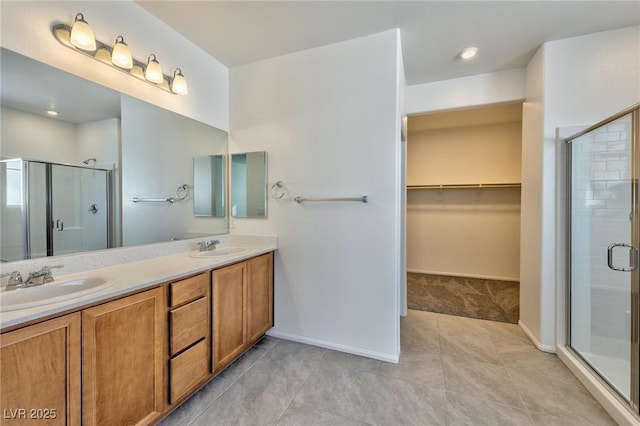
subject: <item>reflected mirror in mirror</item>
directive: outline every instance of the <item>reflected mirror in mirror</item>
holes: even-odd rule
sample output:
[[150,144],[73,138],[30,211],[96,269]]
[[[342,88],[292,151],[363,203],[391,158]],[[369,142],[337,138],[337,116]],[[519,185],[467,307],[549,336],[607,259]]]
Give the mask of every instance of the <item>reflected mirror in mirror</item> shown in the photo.
[[[82,190],[86,174],[96,180],[103,180],[100,170],[111,170],[113,184],[109,187],[110,208],[105,202],[75,195],[83,200],[77,209],[94,221],[110,209],[111,213],[106,241],[88,243],[87,238],[95,230],[79,221],[56,216],[47,232],[32,227],[31,240],[27,240],[28,216],[20,210],[21,221],[18,228],[0,229],[0,252],[13,244],[11,260],[20,260],[14,254],[28,244],[35,250],[31,256],[23,255],[19,258],[44,256],[48,250],[51,254],[78,252],[115,247],[159,242],[229,232],[224,219],[215,217],[195,219],[192,193],[175,203],[132,203],[132,198],[181,198],[185,193],[177,194],[178,188],[185,186],[193,193],[193,157],[207,155],[227,155],[227,132],[128,96],[5,49],[0,48],[1,93],[0,136],[2,143],[1,160],[20,159],[40,163],[72,166],[77,173],[70,173],[63,188]],[[19,210],[14,208],[10,214],[5,210],[8,204],[15,207],[17,170],[0,171],[0,224]],[[47,240],[35,240],[39,234],[45,239],[47,233],[61,243],[62,250],[47,248]],[[41,202],[46,201],[46,192],[30,191]],[[46,114],[51,108],[58,112],[56,116]],[[99,230],[106,229],[102,221]]]
[[251,152],[249,153],[236,153],[231,155],[231,213],[233,217],[246,218],[259,218],[267,216],[267,152]]
[[194,157],[193,164],[194,175],[193,179],[194,215],[198,217],[225,217],[224,207],[225,189],[225,155],[208,155],[203,156]]

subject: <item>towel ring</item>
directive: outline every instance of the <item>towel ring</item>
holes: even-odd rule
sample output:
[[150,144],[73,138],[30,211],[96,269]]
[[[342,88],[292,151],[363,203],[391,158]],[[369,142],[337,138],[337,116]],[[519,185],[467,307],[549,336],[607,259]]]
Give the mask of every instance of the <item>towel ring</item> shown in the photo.
[[282,181],[278,181],[271,186],[270,193],[273,199],[282,199],[286,194],[286,189],[285,189]]
[[187,184],[183,184],[178,187],[176,191],[177,199],[181,201],[181,200],[185,200],[189,195],[189,188]]

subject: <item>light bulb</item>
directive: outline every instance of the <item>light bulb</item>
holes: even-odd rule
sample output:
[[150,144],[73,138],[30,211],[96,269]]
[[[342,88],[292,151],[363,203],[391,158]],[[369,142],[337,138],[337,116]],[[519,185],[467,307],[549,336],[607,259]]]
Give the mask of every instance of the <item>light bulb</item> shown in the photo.
[[477,47],[469,47],[464,49],[464,50],[460,52],[460,57],[463,59],[470,59],[474,57],[477,53],[478,49]]
[[159,63],[156,58],[155,53],[148,56],[148,61],[145,72],[145,79],[149,81],[157,84],[161,84],[163,82],[164,78],[161,67]]
[[174,76],[172,81],[171,88],[172,91],[177,94],[186,95],[188,94],[188,88],[186,80],[179,67],[174,72]]
[[124,41],[123,37],[121,35],[116,38],[111,57],[112,63],[120,68],[129,69],[133,68],[133,60],[131,52],[128,46]]
[[78,13],[75,18],[75,21],[72,27],[70,39],[71,43],[77,48],[88,51],[95,51],[97,46],[94,34],[89,24],[85,21],[82,13]]

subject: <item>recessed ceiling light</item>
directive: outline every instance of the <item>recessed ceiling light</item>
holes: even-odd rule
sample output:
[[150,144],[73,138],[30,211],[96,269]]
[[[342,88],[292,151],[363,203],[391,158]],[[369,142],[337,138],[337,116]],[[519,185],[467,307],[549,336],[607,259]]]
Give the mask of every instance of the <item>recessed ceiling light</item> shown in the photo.
[[47,110],[46,113],[51,116],[57,116],[58,114],[59,113],[53,110]]
[[478,49],[477,47],[468,47],[461,51],[459,55],[463,59],[470,59],[474,57],[477,53]]

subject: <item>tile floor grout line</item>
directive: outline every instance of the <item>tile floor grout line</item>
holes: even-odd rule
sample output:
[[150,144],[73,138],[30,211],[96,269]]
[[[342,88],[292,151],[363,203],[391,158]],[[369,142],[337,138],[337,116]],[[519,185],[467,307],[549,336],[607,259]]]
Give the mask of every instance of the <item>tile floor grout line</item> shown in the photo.
[[[274,346],[264,351],[265,353],[256,360],[249,368],[233,381],[219,377],[220,373],[213,377],[205,386],[207,386],[215,380],[218,379],[230,382],[230,385],[222,392],[214,398],[212,399],[210,403],[205,406],[188,424],[189,425],[193,424],[202,414],[227,392],[230,388],[254,366],[259,361],[269,352],[281,342],[279,340]],[[234,363],[232,362],[227,368],[231,367]],[[233,362],[240,360],[240,358],[239,358]]]
[[440,362],[442,370],[443,390],[445,394],[445,403],[446,415],[445,422],[446,420],[446,425],[450,425],[449,402],[447,385],[447,381],[445,372],[444,359],[442,347],[442,335],[440,327],[440,318],[437,318],[436,320],[438,328],[437,327],[438,333],[438,343],[440,358]]
[[[329,351],[324,347],[324,352],[313,367],[312,367],[310,372],[304,382],[300,387],[287,406],[273,425],[276,426],[280,421],[284,415],[295,401],[297,397],[300,393],[310,378],[321,361],[326,355]],[[308,405],[303,403],[302,405]]]
[[514,388],[528,415],[531,419],[530,411],[529,407],[523,397],[522,394],[518,388],[517,384],[510,370],[505,363],[503,358],[501,356],[499,359],[509,378],[509,381]]
[[374,376],[374,381],[372,385],[371,390],[368,396],[368,400],[366,404],[361,422],[366,424],[366,420],[368,411],[373,399],[373,395],[377,381],[378,381],[379,365]]
[[[503,369],[505,370],[511,384],[516,392],[529,421],[531,425],[535,425],[528,406],[525,401],[510,371],[505,362],[503,354],[501,354],[494,338],[494,332],[492,329],[489,333],[489,338],[496,351],[498,355],[497,359],[498,359]],[[504,404],[509,406],[509,404]]]

